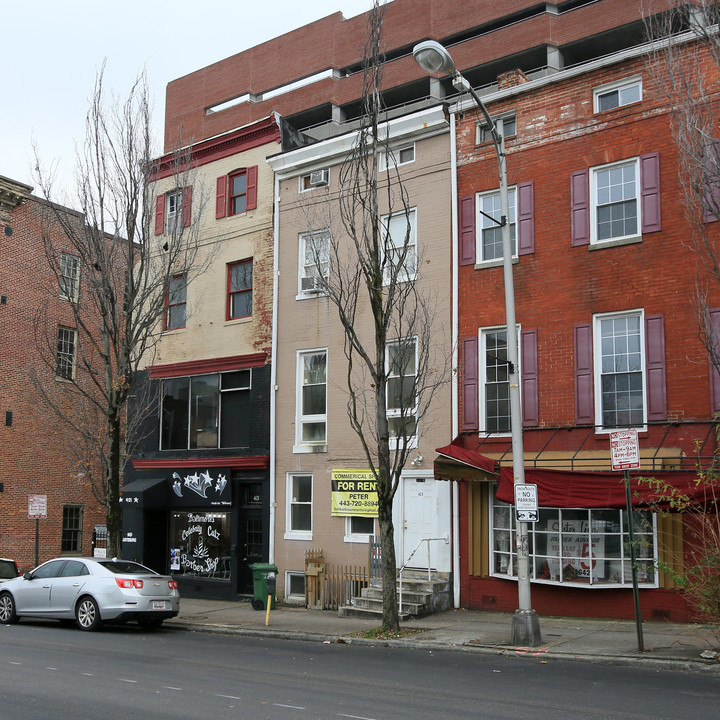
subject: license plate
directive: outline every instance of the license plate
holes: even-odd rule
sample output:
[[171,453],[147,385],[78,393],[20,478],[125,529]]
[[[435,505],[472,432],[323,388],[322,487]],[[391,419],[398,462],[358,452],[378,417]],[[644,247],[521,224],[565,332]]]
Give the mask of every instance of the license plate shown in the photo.
[[153,601],[153,609],[156,610],[164,610],[166,606],[164,601]]

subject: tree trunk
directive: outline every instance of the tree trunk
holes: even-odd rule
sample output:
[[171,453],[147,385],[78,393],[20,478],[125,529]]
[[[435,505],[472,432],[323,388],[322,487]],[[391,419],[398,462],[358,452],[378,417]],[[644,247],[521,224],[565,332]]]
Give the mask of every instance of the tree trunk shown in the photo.
[[392,514],[392,503],[381,502],[379,508],[379,519],[382,557],[382,585],[383,607],[383,626],[386,631],[393,632],[399,630],[399,619],[397,597],[397,567],[394,540],[394,528]]
[[122,557],[122,508],[119,500],[122,450],[121,445],[121,434],[120,419],[116,408],[108,408],[108,425],[109,437],[107,477],[107,520],[108,542],[108,556],[113,557]]

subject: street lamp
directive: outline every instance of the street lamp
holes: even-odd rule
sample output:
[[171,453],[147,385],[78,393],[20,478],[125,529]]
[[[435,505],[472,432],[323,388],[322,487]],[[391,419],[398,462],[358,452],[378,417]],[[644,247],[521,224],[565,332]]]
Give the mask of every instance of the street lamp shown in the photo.
[[[513,476],[515,485],[525,483],[518,362],[518,338],[516,322],[512,262],[512,249],[510,233],[506,158],[503,138],[490,116],[486,107],[469,83],[457,69],[449,52],[436,41],[424,41],[413,47],[413,57],[427,73],[443,73],[451,76],[453,86],[460,91],[468,92],[482,112],[493,140],[498,160],[501,215],[506,322],[510,402]],[[515,645],[536,647],[541,644],[541,637],[538,616],[532,608],[530,591],[528,527],[526,522],[519,522],[517,528],[518,609],[513,616],[511,642]]]

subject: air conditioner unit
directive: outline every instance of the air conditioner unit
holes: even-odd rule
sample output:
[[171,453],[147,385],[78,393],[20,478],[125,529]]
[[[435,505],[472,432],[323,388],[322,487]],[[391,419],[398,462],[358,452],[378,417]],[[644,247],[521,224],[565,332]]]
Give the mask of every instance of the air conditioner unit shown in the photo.
[[322,288],[322,282],[321,278],[313,276],[301,278],[301,291],[309,293],[317,293],[321,292]]
[[310,178],[309,183],[310,187],[318,187],[327,186],[329,181],[329,169],[323,169],[321,170],[317,170],[310,173]]

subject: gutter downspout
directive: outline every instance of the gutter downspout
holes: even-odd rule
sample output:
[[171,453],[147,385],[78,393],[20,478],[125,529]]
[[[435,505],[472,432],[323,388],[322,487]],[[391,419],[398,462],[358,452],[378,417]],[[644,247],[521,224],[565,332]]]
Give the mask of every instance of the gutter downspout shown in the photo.
[[[457,437],[459,428],[458,413],[459,400],[458,395],[458,322],[458,274],[459,254],[457,165],[456,113],[450,112],[451,191],[451,215],[452,271],[451,338],[452,350],[451,387],[451,438]],[[452,480],[452,535],[453,577],[453,599],[455,608],[460,608],[460,555],[459,532],[459,480]]]
[[276,412],[277,372],[278,296],[279,274],[279,226],[280,182],[277,174],[275,172],[274,183],[273,251],[273,291],[271,345],[270,411],[269,508],[269,563],[275,562],[276,489],[275,473],[276,459]]

